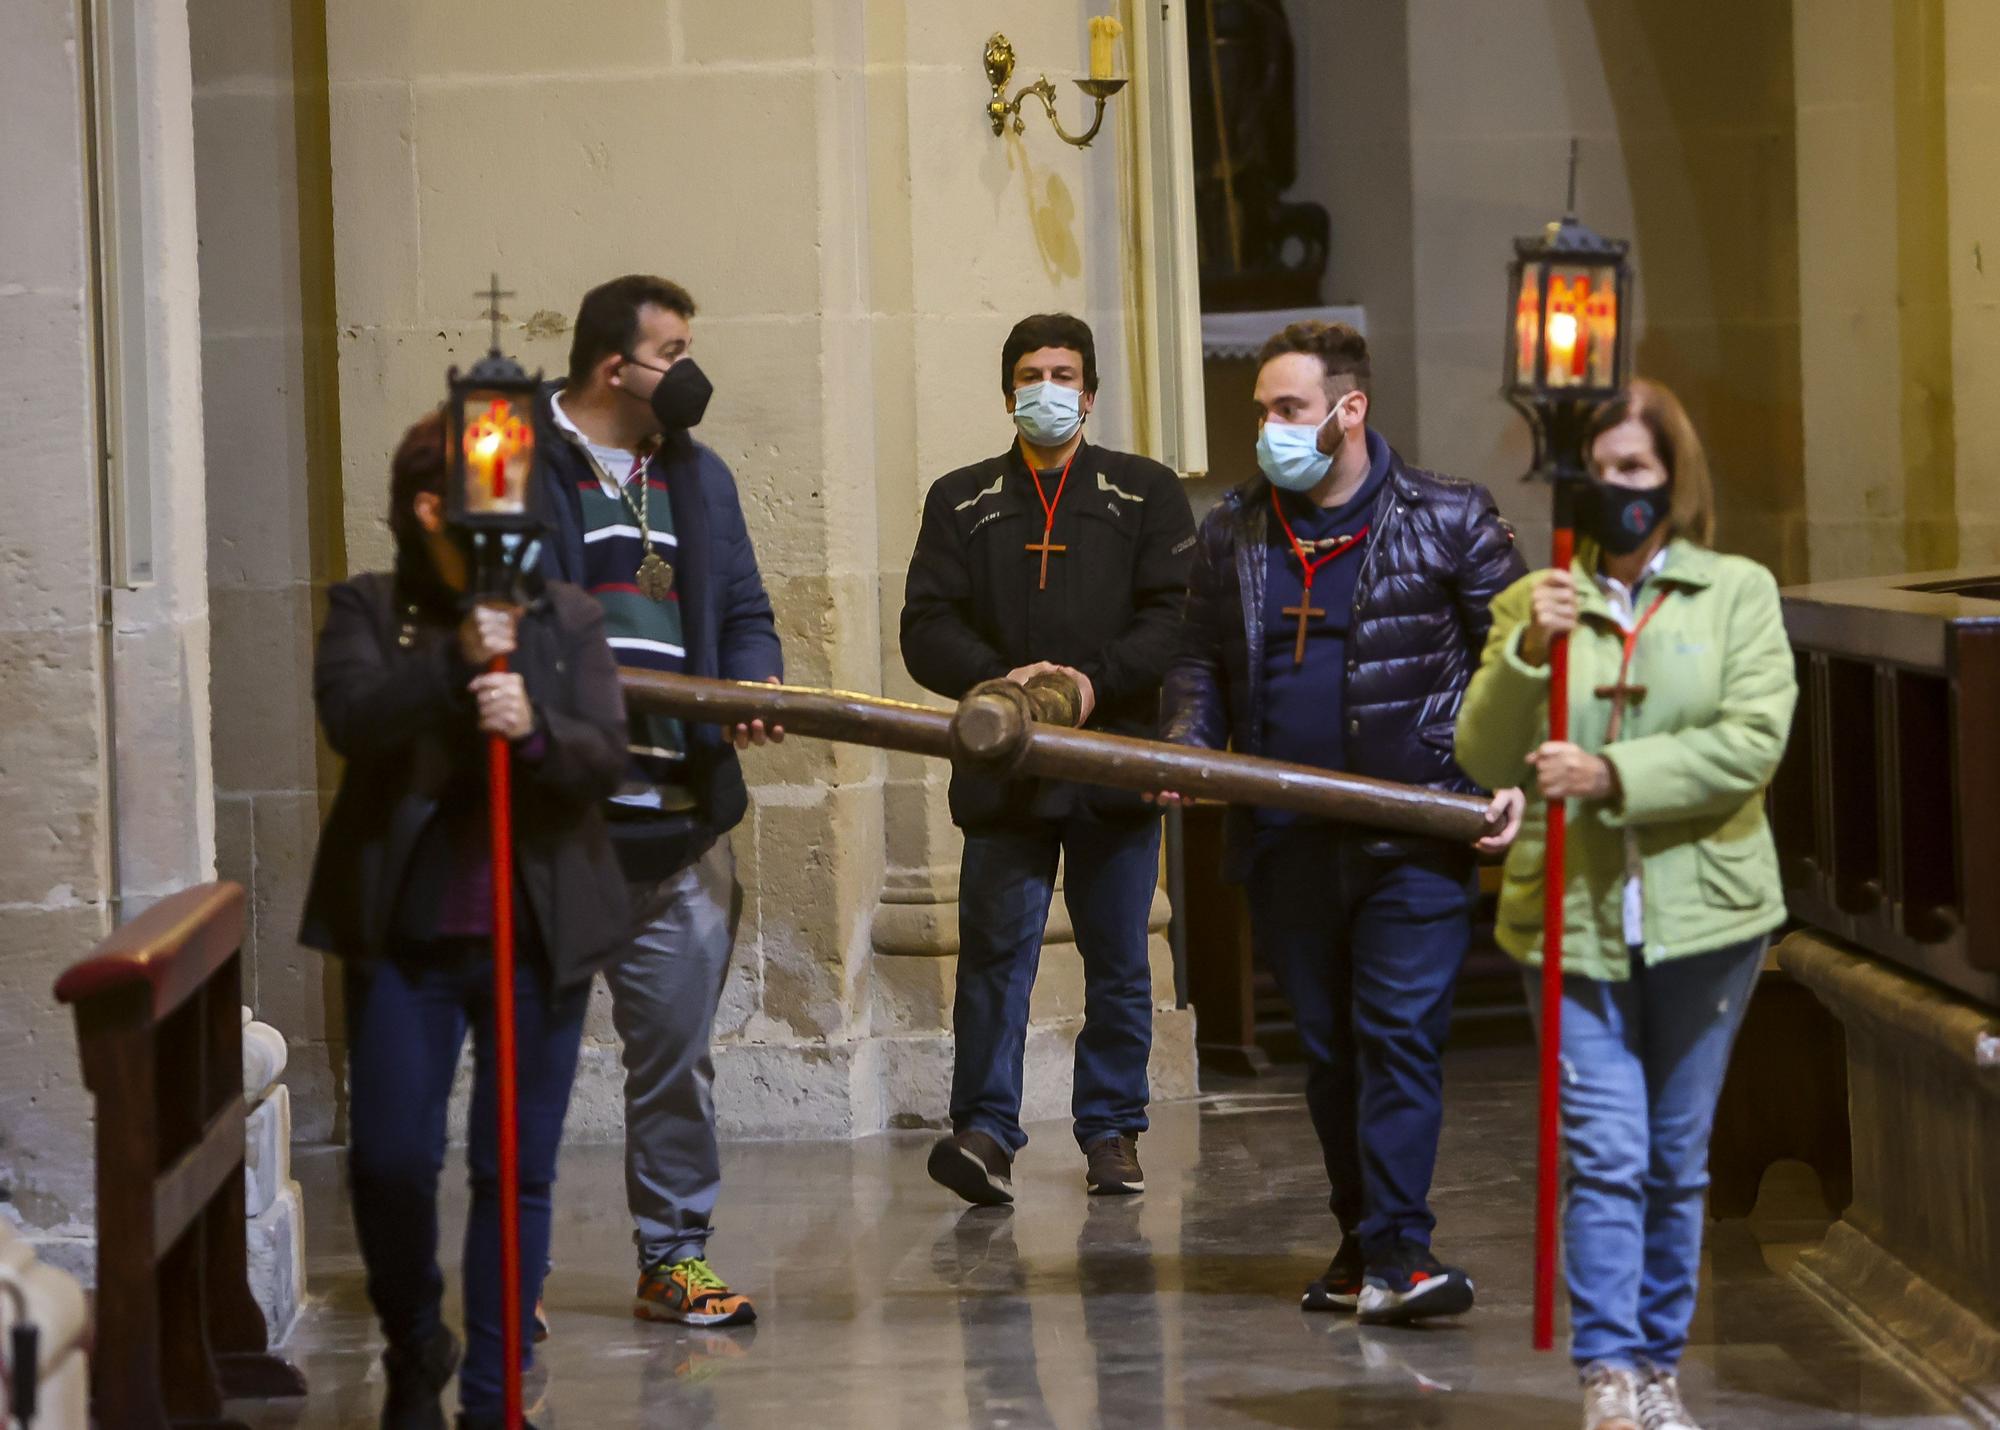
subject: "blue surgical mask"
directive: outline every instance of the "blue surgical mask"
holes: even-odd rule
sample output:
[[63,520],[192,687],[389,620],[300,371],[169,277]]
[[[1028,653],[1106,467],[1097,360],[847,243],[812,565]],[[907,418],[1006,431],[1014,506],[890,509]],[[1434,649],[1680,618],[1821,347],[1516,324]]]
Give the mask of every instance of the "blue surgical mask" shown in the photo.
[[1258,463],[1265,476],[1275,486],[1291,492],[1306,492],[1324,479],[1331,468],[1333,457],[1318,450],[1319,425],[1287,424],[1267,419],[1261,429],[1257,444]]
[[1082,426],[1081,393],[1078,389],[1046,381],[1020,387],[1015,391],[1013,417],[1022,436],[1032,445],[1046,449],[1063,446]]

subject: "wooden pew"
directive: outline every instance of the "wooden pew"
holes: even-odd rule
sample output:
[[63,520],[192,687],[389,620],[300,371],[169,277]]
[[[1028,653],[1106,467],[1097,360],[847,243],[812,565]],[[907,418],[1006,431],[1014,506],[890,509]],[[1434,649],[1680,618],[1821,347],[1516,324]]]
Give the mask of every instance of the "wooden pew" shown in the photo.
[[297,1369],[269,1351],[265,1321],[250,1291],[246,1267],[240,950],[244,917],[244,890],[225,881],[173,894],[118,930],[57,980],[55,997],[74,1008],[84,1080],[96,1099],[97,1328],[92,1367],[92,1404],[97,1423],[125,1430],[223,1424],[224,1399],[303,1396],[306,1384]]

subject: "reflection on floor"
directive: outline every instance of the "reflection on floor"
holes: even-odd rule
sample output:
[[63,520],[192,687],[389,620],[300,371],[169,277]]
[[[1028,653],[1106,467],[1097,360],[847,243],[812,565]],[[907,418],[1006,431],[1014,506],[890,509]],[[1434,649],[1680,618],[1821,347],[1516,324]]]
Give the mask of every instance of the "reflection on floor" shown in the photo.
[[[1461,1323],[1420,1330],[1360,1330],[1348,1319],[1300,1314],[1296,1296],[1332,1251],[1322,1172],[1295,1082],[1240,1084],[1196,1104],[1160,1108],[1142,1147],[1150,1191],[1135,1200],[1089,1200],[1066,1126],[1041,1126],[1016,1169],[1015,1211],[966,1210],[924,1177],[925,1137],[903,1134],[850,1143],[747,1144],[729,1148],[714,1264],[759,1303],[763,1324],[743,1331],[699,1333],[637,1323],[627,1315],[632,1273],[617,1149],[580,1147],[565,1155],[560,1188],[544,1427],[1113,1427],[1466,1427],[1539,1430],[1576,1424],[1577,1400],[1565,1360],[1528,1351],[1531,1083],[1525,1052],[1454,1055],[1437,1198],[1440,1252],[1473,1271],[1481,1305]],[[1686,1374],[1690,1403],[1713,1429],[1961,1426],[1777,1273],[1811,1211],[1795,1206],[1711,1229],[1709,1271]],[[291,1345],[315,1389],[304,1404],[255,1412],[256,1425],[371,1426],[381,1390],[375,1337],[340,1189],[337,1153],[300,1157],[312,1218],[308,1274],[316,1305]],[[464,1197],[455,1186],[448,1218],[455,1239]]]

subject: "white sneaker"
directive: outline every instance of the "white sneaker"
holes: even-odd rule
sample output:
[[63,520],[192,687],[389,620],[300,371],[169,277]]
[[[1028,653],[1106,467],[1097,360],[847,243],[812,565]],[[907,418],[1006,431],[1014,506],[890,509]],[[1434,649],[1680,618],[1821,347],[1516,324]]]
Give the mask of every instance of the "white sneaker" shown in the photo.
[[1624,1368],[1596,1363],[1586,1369],[1583,1377],[1584,1399],[1583,1430],[1640,1430],[1638,1401],[1639,1379],[1636,1373]]
[[1675,1373],[1655,1367],[1648,1367],[1642,1375],[1637,1400],[1641,1430],[1701,1430],[1682,1401]]

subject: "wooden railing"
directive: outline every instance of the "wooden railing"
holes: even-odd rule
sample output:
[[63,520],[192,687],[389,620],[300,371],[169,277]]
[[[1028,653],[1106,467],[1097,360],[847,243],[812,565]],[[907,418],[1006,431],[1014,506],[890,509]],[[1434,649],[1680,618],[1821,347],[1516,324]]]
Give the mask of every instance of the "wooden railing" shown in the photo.
[[269,1351],[266,1325],[247,1283],[244,1182],[245,1120],[241,1043],[241,967],[244,890],[228,882],[198,886],[167,898],[115,932],[57,982],[56,997],[74,1008],[84,1080],[96,1099],[97,1326],[92,1364],[92,1409],[99,1424],[133,1430],[221,1421],[223,1399],[304,1395],[303,1376]]

